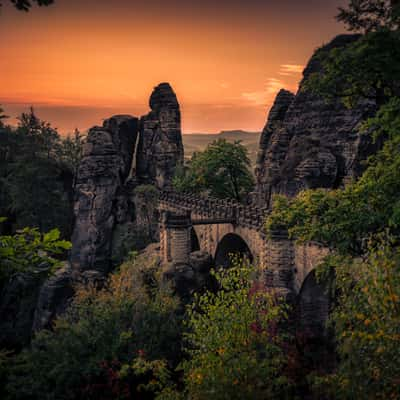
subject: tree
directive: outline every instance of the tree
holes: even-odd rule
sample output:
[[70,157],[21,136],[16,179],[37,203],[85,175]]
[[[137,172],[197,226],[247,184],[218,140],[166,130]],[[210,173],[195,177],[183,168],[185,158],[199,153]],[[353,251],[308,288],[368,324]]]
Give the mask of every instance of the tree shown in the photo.
[[400,246],[394,246],[392,240],[385,235],[381,235],[373,244],[371,243],[364,257],[356,259],[336,256],[334,261],[337,284],[340,288],[341,294],[338,298],[338,303],[332,315],[340,360],[335,371],[331,374],[317,379],[318,386],[333,399],[399,399],[400,350]]
[[[0,236],[0,287],[15,274],[27,273],[35,275],[43,279],[49,276],[60,264],[57,256],[61,255],[67,250],[71,248],[71,243],[60,239],[60,232],[56,229],[42,235],[37,229],[25,228],[13,235]],[[0,218],[0,223],[4,222],[5,218]]]
[[240,201],[244,200],[245,196],[250,192],[254,184],[254,180],[249,168],[251,164],[247,154],[247,149],[238,140],[233,143],[228,142],[224,139],[218,139],[207,146],[206,150],[202,152],[194,153],[191,160],[186,168],[178,171],[173,181],[174,188],[179,191],[201,192],[205,191],[211,195],[220,198],[230,198]]
[[283,349],[284,337],[278,334],[278,326],[285,318],[285,307],[275,300],[271,293],[261,289],[251,278],[252,268],[237,262],[235,267],[214,272],[220,291],[207,293],[196,297],[188,312],[188,332],[186,336],[186,351],[190,358],[182,363],[188,398],[202,400],[212,399],[219,400],[281,399],[290,398],[290,383],[284,373],[287,360]]
[[394,30],[399,28],[400,18],[400,4],[399,0],[351,0],[347,8],[339,7],[339,13],[336,18],[346,24],[349,30],[354,31],[358,31],[369,32],[378,30],[385,27]]
[[[46,6],[50,5],[54,3],[54,0],[10,0],[11,2],[15,7],[17,9],[21,11],[25,11],[26,12],[30,10],[34,3],[35,3],[39,6]],[[2,4],[0,1],[0,6],[1,8]]]
[[[71,305],[64,315],[57,319],[52,330],[39,332],[32,341],[32,345],[9,362],[7,391],[12,399],[53,400],[98,399],[106,400],[139,398],[144,399],[154,399],[154,393],[161,390],[167,382],[169,375],[167,364],[173,365],[174,359],[180,352],[180,318],[177,310],[179,301],[172,296],[168,287],[162,280],[151,260],[142,258],[131,260],[120,267],[119,271],[110,276],[100,289],[93,284],[77,288],[76,294]],[[151,288],[144,283],[151,276]]]
[[58,133],[50,124],[39,119],[31,108],[30,113],[24,113],[20,116],[18,128],[2,127],[0,135],[0,185],[1,190],[0,199],[0,211],[19,227],[30,226],[38,227],[42,232],[58,227],[62,232],[64,237],[69,237],[72,223],[72,195],[73,173],[58,156],[59,151],[62,141]]
[[4,125],[3,120],[8,118],[8,116],[2,113],[4,113],[4,110],[1,106],[0,108],[0,128],[4,127]]
[[322,66],[321,72],[312,73],[303,90],[310,90],[330,101],[340,97],[348,107],[353,107],[362,99],[368,99],[373,101],[377,104],[378,108],[386,103],[390,98],[398,93],[400,78],[400,32],[383,29],[376,32],[372,32],[360,37],[355,41],[343,47],[327,50],[323,48],[318,51],[316,55]]
[[58,145],[55,150],[56,154],[56,159],[68,169],[74,178],[74,183],[77,176],[79,165],[82,158],[83,152],[83,147],[85,140],[85,136],[76,128],[73,135],[69,135],[64,138],[60,138]]
[[388,101],[391,97],[399,95],[400,69],[400,0],[350,0],[347,8],[339,8],[338,20],[344,22],[349,30],[364,32],[357,39],[343,47],[328,50],[324,49],[319,50],[316,57],[321,63],[321,71],[312,74],[305,86],[305,90],[311,90],[329,100],[339,97],[343,98],[345,104],[350,107],[354,106],[361,98],[374,100],[379,108]]

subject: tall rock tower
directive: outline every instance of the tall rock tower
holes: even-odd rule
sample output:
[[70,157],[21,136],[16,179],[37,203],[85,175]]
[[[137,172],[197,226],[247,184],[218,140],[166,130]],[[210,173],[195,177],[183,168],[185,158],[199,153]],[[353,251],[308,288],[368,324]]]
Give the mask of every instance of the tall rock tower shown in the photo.
[[184,153],[181,132],[181,117],[179,104],[176,96],[171,86],[167,83],[160,83],[152,92],[149,103],[151,109],[150,113],[142,117],[140,123],[140,136],[137,153],[136,172],[138,182],[155,184],[157,188],[164,189],[170,186],[177,165],[183,163]]
[[303,78],[296,96],[284,90],[280,91],[270,112],[267,123],[262,133],[256,169],[256,189],[255,198],[262,206],[271,206],[271,196],[276,193],[293,196],[302,190],[313,188],[333,188],[340,187],[350,180],[359,176],[362,171],[362,163],[375,149],[369,137],[359,132],[359,125],[365,118],[374,114],[376,110],[376,104],[370,100],[362,100],[355,108],[349,109],[344,106],[340,98],[336,98],[332,103],[303,88],[311,73],[323,73],[320,58],[323,52],[335,48],[341,48],[358,39],[359,35],[340,35],[323,47],[312,57],[303,73]]

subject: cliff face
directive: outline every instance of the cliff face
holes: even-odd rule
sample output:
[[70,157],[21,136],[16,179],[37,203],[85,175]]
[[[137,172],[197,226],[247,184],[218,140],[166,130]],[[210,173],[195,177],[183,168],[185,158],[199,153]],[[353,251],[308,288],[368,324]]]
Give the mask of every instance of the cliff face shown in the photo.
[[76,179],[75,226],[72,238],[73,247],[71,257],[72,266],[82,270],[93,269],[107,271],[111,243],[110,239],[115,222],[116,216],[115,204],[118,193],[129,173],[138,132],[138,119],[130,116],[116,116],[105,121],[103,127],[94,127],[90,129],[84,149],[83,156]]
[[[339,98],[330,103],[313,93],[304,90],[305,82],[312,73],[321,71],[321,65],[318,57],[314,54],[303,73],[303,78],[296,96],[283,90],[278,95],[270,112],[267,123],[262,133],[256,169],[256,199],[264,205],[270,206],[272,194],[276,193],[294,196],[301,190],[320,187],[333,188],[341,186],[354,177],[359,176],[362,170],[361,162],[374,150],[369,138],[365,135],[361,135],[358,130],[361,121],[376,111],[375,103],[366,100],[359,103],[356,108],[348,109],[344,106]],[[345,46],[358,38],[358,35],[340,35],[322,49],[325,50]]]
[[128,230],[135,230],[135,200],[133,194],[135,187],[140,184],[153,184],[159,189],[169,187],[177,165],[183,162],[183,149],[180,122],[180,110],[176,95],[169,84],[163,83],[155,88],[150,98],[151,112],[140,119],[125,115],[114,116],[104,122],[103,126],[90,129],[76,180],[75,207],[76,222],[72,238],[73,245],[71,259],[73,270],[81,272],[88,270],[94,270],[104,274],[110,269],[113,245],[113,241],[117,242]]

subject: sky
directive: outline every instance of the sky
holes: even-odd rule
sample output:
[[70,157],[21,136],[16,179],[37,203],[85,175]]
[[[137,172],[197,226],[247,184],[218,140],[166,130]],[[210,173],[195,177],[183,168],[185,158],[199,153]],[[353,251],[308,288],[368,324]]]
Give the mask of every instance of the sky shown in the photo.
[[338,6],[347,4],[345,0],[109,0],[58,0],[50,7],[36,7],[28,13],[17,12],[8,4],[9,0],[3,0],[4,4],[0,12],[0,103],[15,124],[15,116],[32,105],[40,117],[50,122],[62,133],[69,132],[76,128],[83,130],[102,123],[103,119],[115,114],[143,115],[149,111],[148,100],[154,86],[161,82],[169,82],[177,94],[182,113],[182,128],[184,133],[216,133],[222,130],[241,129],[252,131],[262,130],[269,109],[279,88],[296,91],[304,67],[315,49],[346,29],[334,19]]

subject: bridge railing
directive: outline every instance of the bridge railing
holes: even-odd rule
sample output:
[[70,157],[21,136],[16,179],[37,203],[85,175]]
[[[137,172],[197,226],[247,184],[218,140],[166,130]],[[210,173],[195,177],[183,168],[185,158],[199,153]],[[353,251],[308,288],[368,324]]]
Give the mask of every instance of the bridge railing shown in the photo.
[[219,199],[211,197],[203,197],[190,193],[180,193],[172,191],[162,191],[160,194],[160,203],[168,208],[171,207],[185,211],[190,211],[203,217],[208,219],[212,218],[219,219],[235,220],[237,225],[255,229],[262,230],[267,216],[269,212],[269,208],[263,208],[252,205],[244,205],[234,200],[228,199]]

